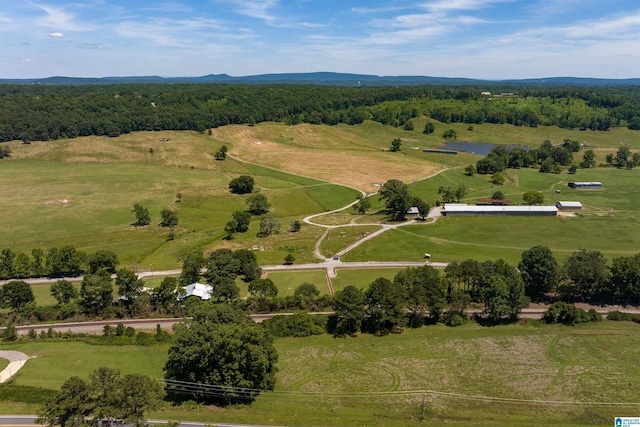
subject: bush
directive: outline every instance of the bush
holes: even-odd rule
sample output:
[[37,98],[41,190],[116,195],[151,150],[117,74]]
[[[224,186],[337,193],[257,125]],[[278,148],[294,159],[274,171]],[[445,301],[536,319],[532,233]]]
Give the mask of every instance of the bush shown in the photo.
[[460,326],[465,323],[469,320],[469,316],[465,313],[461,314],[457,312],[448,311],[443,314],[442,318],[442,322],[447,326],[455,327],[456,326]]
[[625,313],[615,310],[617,311],[612,311],[607,313],[607,319],[613,321],[632,321],[632,315],[629,313]]
[[562,324],[571,326],[581,323],[594,322],[602,320],[602,316],[593,309],[590,309],[588,312],[571,304],[563,302],[555,302],[543,315],[542,321],[548,324]]
[[157,342],[154,335],[149,333],[143,332],[138,332],[135,337],[135,344],[137,345],[144,346],[148,346],[155,345]]

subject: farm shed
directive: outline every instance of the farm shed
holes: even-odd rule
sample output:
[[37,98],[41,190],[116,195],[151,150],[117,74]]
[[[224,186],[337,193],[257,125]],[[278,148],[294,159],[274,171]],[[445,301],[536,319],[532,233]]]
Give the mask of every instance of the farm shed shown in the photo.
[[600,182],[569,182],[568,185],[570,188],[579,189],[598,189],[602,188],[602,183]]
[[417,207],[413,206],[408,209],[406,213],[408,215],[418,216],[419,215],[419,211]]
[[502,216],[506,215],[521,216],[557,216],[558,208],[554,206],[532,206],[528,205],[514,206],[486,205],[449,204],[444,204],[443,214],[447,216]]
[[581,202],[573,201],[559,201],[556,203],[556,207],[560,210],[581,210],[582,206]]
[[191,296],[196,296],[203,300],[211,300],[211,293],[213,289],[210,285],[198,283],[192,283],[186,287],[186,293],[184,298],[187,298]]

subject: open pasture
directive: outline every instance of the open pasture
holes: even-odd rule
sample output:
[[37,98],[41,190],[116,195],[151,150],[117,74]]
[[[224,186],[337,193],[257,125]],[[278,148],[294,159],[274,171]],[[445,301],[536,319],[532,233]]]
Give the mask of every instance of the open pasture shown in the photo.
[[[417,423],[424,408],[425,425],[606,425],[621,412],[634,414],[639,408],[640,378],[636,364],[636,349],[640,341],[640,326],[631,322],[604,322],[573,327],[543,326],[536,322],[487,328],[472,324],[452,329],[439,324],[384,337],[361,335],[354,339],[335,339],[328,335],[275,341],[279,356],[279,370],[275,392],[262,393],[251,406],[237,406],[226,409],[194,405],[170,406],[149,415],[154,418],[192,420],[213,423],[223,422],[299,426],[405,425]],[[72,374],[84,377],[100,365],[118,368],[123,374],[142,373],[160,379],[167,351],[166,344],[148,347],[91,345],[77,342],[52,342],[34,341],[3,346],[35,356],[9,385],[0,385],[0,413],[34,413],[42,396],[50,395]],[[606,403],[628,404],[620,408]]]
[[[15,146],[15,156],[2,162],[3,172],[4,196],[11,205],[2,216],[4,231],[0,237],[0,248],[9,247],[16,252],[71,244],[88,253],[102,248],[118,253],[121,264],[137,270],[177,268],[181,254],[193,249],[209,250],[226,244],[220,240],[227,234],[222,230],[234,211],[246,209],[245,196],[230,194],[227,187],[230,179],[244,173],[254,176],[257,189],[267,196],[272,206],[272,212],[281,220],[282,234],[269,240],[278,258],[293,248],[301,259],[312,259],[313,239],[318,231],[308,230],[289,237],[289,223],[306,215],[340,207],[355,199],[357,192],[351,189],[254,165],[244,165],[231,159],[221,162],[195,162],[220,145],[196,133],[169,133],[169,142],[160,142],[158,138],[166,133],[145,132],[116,138],[102,138],[94,137]],[[178,213],[179,223],[174,240],[167,241],[169,230],[158,226],[161,209],[175,209]],[[237,236],[238,242],[230,241],[230,245],[257,246],[263,243],[255,236],[259,230],[259,219],[254,216],[249,233]],[[135,219],[132,210],[133,203],[140,203],[150,210],[152,224],[145,227],[130,226]],[[177,147],[164,157],[160,148],[173,146]],[[163,144],[151,154],[146,146]],[[84,156],[94,146],[94,158]],[[176,201],[179,192],[182,200]]]
[[[122,264],[139,271],[177,268],[181,256],[193,248],[207,251],[220,247],[257,249],[258,260],[264,264],[280,264],[289,252],[300,262],[314,262],[313,247],[323,230],[305,224],[299,233],[288,233],[290,222],[311,214],[338,208],[356,199],[357,191],[325,181],[347,183],[371,193],[379,189],[370,184],[396,178],[411,182],[411,192],[434,204],[439,186],[464,184],[470,190],[463,202],[473,203],[499,189],[517,203],[527,190],[543,191],[547,201],[580,200],[585,207],[576,220],[554,221],[549,225],[537,218],[515,220],[510,229],[495,226],[493,219],[442,219],[437,225],[402,229],[367,243],[344,260],[414,259],[425,251],[424,246],[437,247],[440,261],[472,257],[492,258],[497,254],[512,259],[539,241],[567,254],[580,247],[598,248],[610,254],[625,254],[636,250],[638,239],[633,222],[640,209],[636,185],[638,172],[611,168],[579,169],[577,174],[541,174],[532,169],[506,171],[506,185],[498,187],[491,184],[488,176],[464,176],[463,166],[477,162],[478,156],[462,153],[457,156],[423,153],[420,148],[440,146],[444,129],[455,128],[459,140],[537,146],[546,138],[558,143],[566,138],[576,139],[597,150],[599,161],[623,143],[634,150],[640,148],[640,133],[625,129],[597,132],[541,127],[533,128],[486,124],[470,126],[436,122],[436,133],[427,136],[421,133],[426,118],[414,119],[414,132],[368,122],[355,126],[286,125],[269,122],[255,126],[228,126],[214,129],[211,136],[190,132],[141,132],[113,138],[95,137],[12,145],[12,158],[2,160],[4,197],[11,207],[1,217],[4,226],[0,246],[12,248],[16,252],[69,244],[88,252],[106,248],[117,253]],[[229,180],[245,173],[254,176],[257,189],[267,196],[281,224],[281,234],[262,239],[256,237],[260,221],[254,216],[248,233],[238,234],[231,241],[224,240],[224,227],[234,211],[246,209],[245,196],[230,194],[227,187]],[[357,216],[350,210],[316,220],[327,224],[380,222],[385,218],[377,212],[383,204],[373,195],[371,215]],[[167,241],[168,230],[158,226],[161,209],[177,209],[179,221],[175,240]],[[140,203],[151,211],[152,225],[139,228],[133,227],[132,204]],[[605,188],[598,192],[576,192],[565,186],[569,180],[600,180]],[[223,144],[228,145],[230,154],[249,163],[233,160],[215,161],[212,154]],[[390,141],[399,136],[403,141],[401,153],[387,152]],[[333,239],[323,244],[323,250],[331,254],[343,247]],[[470,224],[480,224],[477,236],[467,232]],[[617,239],[606,238],[606,229],[619,234]],[[530,232],[519,236],[514,227],[523,227]],[[428,179],[424,179],[445,168],[453,168]],[[176,201],[177,192],[182,195],[181,203]],[[479,256],[484,247],[489,252]]]

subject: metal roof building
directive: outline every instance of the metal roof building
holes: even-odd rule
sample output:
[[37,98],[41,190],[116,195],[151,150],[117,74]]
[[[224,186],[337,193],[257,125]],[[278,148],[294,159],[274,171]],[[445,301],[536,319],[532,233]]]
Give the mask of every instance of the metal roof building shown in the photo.
[[582,206],[581,202],[573,201],[559,201],[556,203],[556,207],[561,210],[581,210],[583,206]]
[[192,283],[186,287],[186,293],[184,297],[185,298],[192,296],[196,296],[203,300],[211,300],[211,293],[213,289],[210,285],[198,283]]
[[579,189],[597,189],[602,188],[602,183],[600,182],[569,182],[568,185],[570,188]]
[[558,211],[557,206],[537,206],[529,205],[511,206],[489,205],[446,204],[445,204],[442,213],[447,216],[501,216],[508,215],[531,216],[556,216]]

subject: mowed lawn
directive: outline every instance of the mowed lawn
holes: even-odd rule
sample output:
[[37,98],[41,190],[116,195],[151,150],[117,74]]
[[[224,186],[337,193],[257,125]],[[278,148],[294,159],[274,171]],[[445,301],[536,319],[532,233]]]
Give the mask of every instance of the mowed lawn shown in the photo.
[[[456,328],[432,326],[384,337],[365,335],[347,339],[335,339],[328,335],[294,339],[278,339],[279,369],[275,391],[261,394],[252,405],[224,409],[192,405],[169,407],[149,415],[161,419],[195,420],[213,424],[223,422],[296,426],[415,425],[423,412],[426,425],[573,425],[609,425],[614,416],[637,413],[640,409],[640,372],[637,368],[637,349],[640,344],[640,324],[607,321],[574,327],[542,326],[536,322],[487,328],[472,324]],[[123,374],[142,373],[160,379],[168,346],[100,346],[74,342],[36,342],[2,345],[35,356],[9,385],[0,385],[0,413],[34,413],[38,405],[30,402],[59,388],[65,379],[72,375],[86,377],[95,367],[108,366],[120,369]]]

